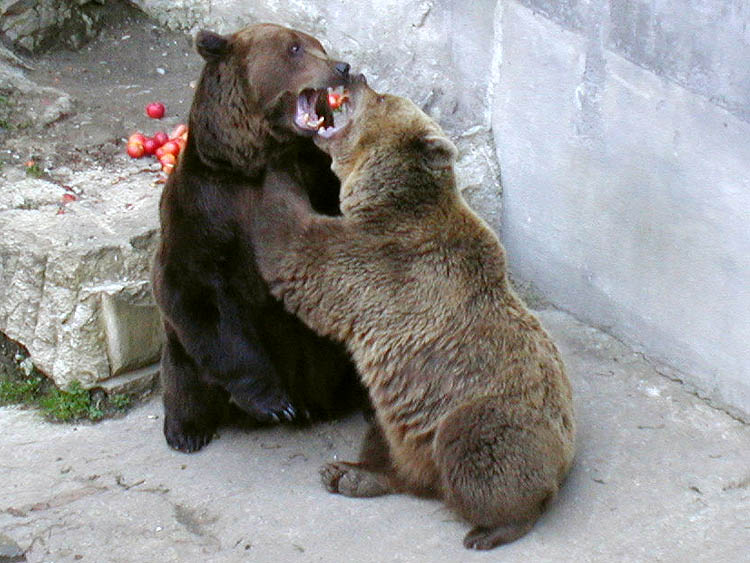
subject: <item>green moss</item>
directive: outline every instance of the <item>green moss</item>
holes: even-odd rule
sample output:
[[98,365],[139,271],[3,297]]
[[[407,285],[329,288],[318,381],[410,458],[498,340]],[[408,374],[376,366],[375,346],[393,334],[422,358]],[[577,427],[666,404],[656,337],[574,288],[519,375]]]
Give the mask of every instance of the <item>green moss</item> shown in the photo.
[[64,390],[58,389],[50,379],[36,369],[28,355],[28,351],[20,345],[0,333],[0,406],[15,404],[39,409],[49,421],[62,422],[85,420],[96,421],[106,417],[121,415],[149,394],[150,390],[141,390],[132,394],[117,394],[107,395],[103,389],[84,389],[79,381],[74,381]]
[[125,411],[131,404],[131,399],[128,395],[122,394],[114,394],[109,397],[109,404],[115,409],[121,411]]
[[0,405],[35,402],[40,397],[43,380],[43,376],[33,373],[30,375],[22,378],[12,379],[4,374],[0,375]]
[[26,376],[21,369],[12,369],[6,364],[0,366],[0,406],[15,404],[38,408],[48,420],[56,422],[66,422],[84,420],[97,421],[107,416],[115,416],[128,411],[135,403],[134,398],[126,394],[114,394],[108,397],[102,390],[94,391],[84,389],[78,381],[74,381],[64,390],[60,390],[46,377],[34,369]]
[[40,178],[43,174],[43,171],[38,162],[34,161],[30,161],[26,166],[26,175],[36,178]]
[[0,94],[0,129],[11,129],[11,125],[9,120],[10,106],[10,100],[7,95]]
[[52,420],[64,422],[83,419],[98,420],[104,416],[104,412],[92,402],[91,393],[82,387],[78,381],[73,381],[66,390],[53,389],[45,396],[40,399],[38,404],[43,413]]

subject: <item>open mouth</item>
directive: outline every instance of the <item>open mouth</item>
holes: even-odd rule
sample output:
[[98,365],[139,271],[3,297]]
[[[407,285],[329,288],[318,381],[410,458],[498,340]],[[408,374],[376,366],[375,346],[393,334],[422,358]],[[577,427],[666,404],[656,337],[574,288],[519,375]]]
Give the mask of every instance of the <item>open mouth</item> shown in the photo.
[[310,89],[303,90],[297,100],[297,106],[294,120],[296,125],[302,130],[311,131],[327,139],[333,136],[344,128],[349,121],[351,109],[349,93],[343,86],[316,90]]

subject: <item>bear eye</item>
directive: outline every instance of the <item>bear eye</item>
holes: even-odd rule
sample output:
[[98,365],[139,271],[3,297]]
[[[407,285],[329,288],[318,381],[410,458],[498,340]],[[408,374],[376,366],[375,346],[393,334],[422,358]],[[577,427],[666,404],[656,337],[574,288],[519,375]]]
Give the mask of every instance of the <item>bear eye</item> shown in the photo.
[[293,43],[289,48],[289,52],[293,55],[298,55],[302,52],[302,48],[300,44],[298,43]]

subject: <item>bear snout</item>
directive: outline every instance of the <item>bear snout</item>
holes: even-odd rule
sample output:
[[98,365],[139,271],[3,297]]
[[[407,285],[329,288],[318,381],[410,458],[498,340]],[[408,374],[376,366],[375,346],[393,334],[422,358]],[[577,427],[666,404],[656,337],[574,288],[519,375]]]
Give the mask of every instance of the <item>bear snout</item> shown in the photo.
[[345,62],[336,62],[334,66],[336,72],[342,77],[348,80],[349,78],[350,64]]

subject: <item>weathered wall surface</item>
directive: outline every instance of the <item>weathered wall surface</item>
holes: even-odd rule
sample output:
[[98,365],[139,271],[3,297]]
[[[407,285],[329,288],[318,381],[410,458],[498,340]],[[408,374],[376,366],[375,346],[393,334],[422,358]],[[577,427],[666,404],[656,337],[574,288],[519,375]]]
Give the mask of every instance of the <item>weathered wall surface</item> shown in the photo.
[[567,1],[526,0],[501,2],[495,14],[497,46],[502,55],[498,61],[492,123],[503,173],[504,199],[504,237],[514,268],[560,305],[681,369],[687,380],[708,397],[750,413],[750,147],[750,3],[735,1]]

